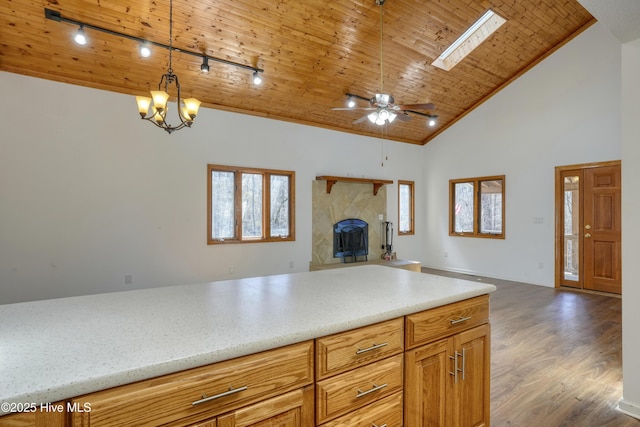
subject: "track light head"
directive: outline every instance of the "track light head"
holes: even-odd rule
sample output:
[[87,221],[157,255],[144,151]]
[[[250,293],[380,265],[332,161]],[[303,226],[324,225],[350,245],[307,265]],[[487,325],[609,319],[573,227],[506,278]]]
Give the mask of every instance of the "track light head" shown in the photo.
[[428,116],[428,120],[427,123],[429,127],[433,127],[436,126],[437,122],[437,117],[439,117],[434,115],[432,116]]
[[202,63],[200,68],[202,72],[207,73],[208,73],[210,69],[208,63],[208,59],[205,55],[203,58],[203,63]]
[[354,108],[356,106],[356,102],[353,96],[349,96],[347,103],[347,106],[350,108]]
[[77,31],[74,36],[74,40],[77,44],[81,45],[85,45],[87,43],[87,39],[83,28],[85,26],[81,25]]
[[259,74],[258,71],[254,71],[253,76],[253,81],[254,85],[260,85],[262,82],[262,78]]
[[139,48],[140,56],[144,58],[146,58],[150,57],[151,53],[151,49],[149,44],[148,42],[144,42],[140,44]]

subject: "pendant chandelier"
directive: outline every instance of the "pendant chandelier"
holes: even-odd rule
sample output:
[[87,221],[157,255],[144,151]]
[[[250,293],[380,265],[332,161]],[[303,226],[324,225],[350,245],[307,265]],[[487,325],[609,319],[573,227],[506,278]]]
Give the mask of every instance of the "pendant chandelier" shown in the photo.
[[[192,125],[197,115],[199,107],[201,102],[195,98],[181,99],[181,90],[178,77],[172,70],[172,54],[173,50],[172,45],[173,9],[172,4],[173,0],[170,0],[170,11],[169,58],[169,63],[167,72],[161,76],[157,91],[150,91],[151,97],[136,96],[139,112],[141,119],[146,120],[163,129],[170,134],[175,131]],[[180,123],[174,126],[170,124],[167,120],[169,93],[169,86],[175,84],[177,95],[177,113]]]

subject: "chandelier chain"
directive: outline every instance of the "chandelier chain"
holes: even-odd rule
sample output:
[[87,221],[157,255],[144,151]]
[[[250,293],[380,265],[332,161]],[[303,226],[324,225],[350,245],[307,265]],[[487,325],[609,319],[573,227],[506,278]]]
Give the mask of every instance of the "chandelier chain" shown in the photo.
[[169,43],[169,65],[168,72],[171,76],[172,72],[172,54],[173,48],[172,50],[173,30],[173,8],[172,3],[173,5],[173,0],[170,0],[170,29],[169,34],[170,32]]

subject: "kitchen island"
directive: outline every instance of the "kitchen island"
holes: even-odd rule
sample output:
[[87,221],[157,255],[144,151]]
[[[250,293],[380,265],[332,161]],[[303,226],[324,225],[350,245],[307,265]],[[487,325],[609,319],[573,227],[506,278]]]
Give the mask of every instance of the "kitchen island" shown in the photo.
[[[401,342],[393,363],[402,365],[405,327],[415,332],[407,342],[409,347],[423,344],[418,335],[428,332],[434,321],[430,316],[423,322],[409,317],[459,302],[474,301],[483,296],[487,300],[460,306],[462,315],[450,320],[452,327],[475,321],[464,313],[480,311],[480,323],[488,323],[488,294],[496,288],[492,285],[379,266],[370,266],[280,275],[58,299],[0,306],[0,403],[41,403],[66,402],[85,404],[88,400],[69,400],[96,392],[171,374],[220,365],[228,370],[235,361],[258,365],[258,361],[249,358],[282,349],[294,360],[311,358],[310,375],[303,374],[289,387],[320,389],[332,374],[318,374],[316,363],[322,358],[313,349],[319,346],[317,339],[351,331],[367,334],[390,331],[397,326],[386,326],[387,320],[400,326]],[[366,356],[366,363],[390,362],[385,351],[392,346],[372,350],[373,357]],[[350,414],[350,407],[316,419],[318,425]],[[229,400],[242,393],[229,384]],[[202,412],[189,415],[189,422],[201,420]],[[336,378],[349,373],[347,368],[338,368]],[[317,391],[314,406],[322,405],[322,398]],[[258,403],[258,397],[251,397],[244,404]],[[458,355],[453,369],[458,381]],[[84,419],[87,424],[88,414],[71,414]],[[283,355],[274,353],[270,360],[278,360]],[[171,419],[172,425],[190,425]],[[117,425],[106,422],[102,424],[92,421],[91,425]],[[297,351],[311,352],[311,356],[300,355]],[[70,405],[66,409],[79,410],[80,406]],[[158,422],[140,420],[140,425]],[[367,336],[375,346],[376,338]],[[431,338],[447,338],[442,334]],[[484,351],[488,354],[488,338]],[[232,404],[225,409],[237,409]]]

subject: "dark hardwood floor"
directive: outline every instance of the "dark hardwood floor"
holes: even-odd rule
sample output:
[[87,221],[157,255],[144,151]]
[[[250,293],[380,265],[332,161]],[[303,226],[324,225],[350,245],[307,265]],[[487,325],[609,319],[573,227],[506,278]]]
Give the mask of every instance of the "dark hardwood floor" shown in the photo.
[[617,411],[617,405],[622,396],[621,345],[621,299],[617,297],[565,290],[423,268],[423,272],[467,279],[495,284],[498,290],[491,294],[490,311],[492,328],[491,423],[493,427],[513,426],[556,427],[640,427],[640,421]]

